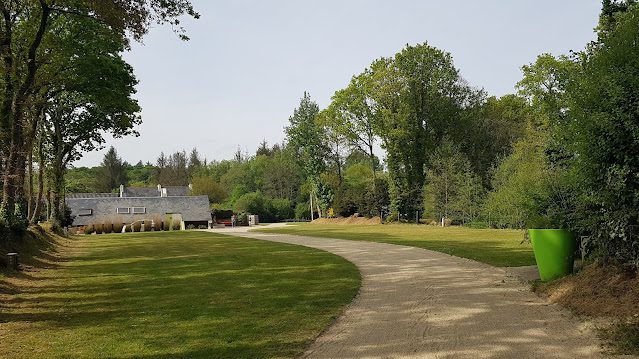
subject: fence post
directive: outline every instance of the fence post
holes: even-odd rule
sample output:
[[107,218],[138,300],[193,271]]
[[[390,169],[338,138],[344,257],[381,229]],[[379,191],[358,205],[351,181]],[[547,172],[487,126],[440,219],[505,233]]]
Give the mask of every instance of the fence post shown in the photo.
[[7,267],[10,269],[14,270],[18,270],[19,268],[19,257],[18,253],[8,253],[7,256]]

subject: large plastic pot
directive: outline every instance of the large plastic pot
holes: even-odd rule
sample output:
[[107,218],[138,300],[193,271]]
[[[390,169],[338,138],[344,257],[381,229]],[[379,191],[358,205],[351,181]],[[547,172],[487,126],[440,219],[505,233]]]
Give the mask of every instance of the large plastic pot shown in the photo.
[[545,282],[557,279],[563,277],[572,273],[574,264],[574,256],[576,249],[576,243],[574,235],[570,231],[559,229],[529,229],[528,232],[531,240],[536,261],[541,280]]

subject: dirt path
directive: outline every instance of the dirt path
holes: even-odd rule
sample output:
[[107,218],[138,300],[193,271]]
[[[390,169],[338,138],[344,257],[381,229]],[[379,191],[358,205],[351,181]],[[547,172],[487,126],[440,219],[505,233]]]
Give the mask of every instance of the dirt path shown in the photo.
[[250,238],[296,244],[321,249],[342,256],[356,265],[361,272],[363,280],[360,294],[337,321],[313,343],[303,357],[308,358],[566,358],[603,358],[598,341],[591,330],[557,306],[547,304],[530,292],[528,286],[507,275],[504,270],[476,262],[422,249],[380,243],[248,232],[244,229],[228,229],[215,231]]

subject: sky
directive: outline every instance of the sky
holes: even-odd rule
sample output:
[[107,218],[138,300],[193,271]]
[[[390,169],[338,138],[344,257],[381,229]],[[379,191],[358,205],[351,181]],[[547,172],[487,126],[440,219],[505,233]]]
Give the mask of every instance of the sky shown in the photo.
[[[184,19],[183,24],[191,41],[184,42],[167,26],[154,26],[141,43],[135,43],[125,57],[134,68],[139,82],[136,97],[141,104],[143,124],[137,128],[141,136],[118,139],[109,138],[105,146],[115,146],[120,156],[129,163],[155,162],[160,152],[168,153],[195,148],[209,160],[230,159],[238,148],[252,155],[263,139],[272,144],[284,141],[284,128],[305,90],[322,108],[327,106],[334,92],[346,86],[352,76],[360,73],[376,58],[393,56],[407,44],[428,43],[452,54],[456,66],[470,84],[496,96],[513,93],[515,84],[521,77],[521,66],[533,62],[539,54],[546,53],[557,55],[579,50],[596,37],[593,32],[601,6],[599,0],[461,0],[453,1],[431,0],[268,0],[191,0],[202,17],[198,20]],[[96,166],[102,159],[107,149],[86,154],[75,166]]]

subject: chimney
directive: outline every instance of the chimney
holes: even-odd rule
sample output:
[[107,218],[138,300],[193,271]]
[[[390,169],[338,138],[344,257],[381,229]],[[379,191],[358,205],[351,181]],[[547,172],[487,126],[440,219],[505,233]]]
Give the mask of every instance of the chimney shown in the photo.
[[126,197],[124,195],[124,186],[122,183],[120,186],[120,198]]

